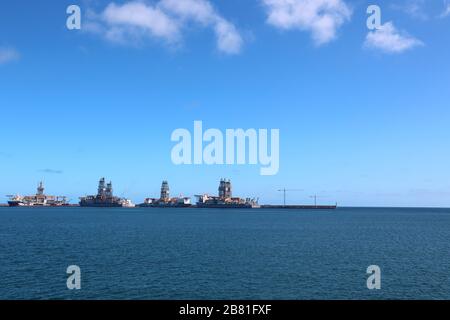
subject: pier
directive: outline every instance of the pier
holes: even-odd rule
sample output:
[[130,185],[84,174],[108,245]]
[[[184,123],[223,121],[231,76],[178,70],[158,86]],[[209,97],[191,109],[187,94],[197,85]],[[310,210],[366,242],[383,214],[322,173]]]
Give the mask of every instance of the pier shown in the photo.
[[333,210],[337,208],[337,205],[262,205],[261,204],[260,209],[294,209],[311,210],[309,209],[316,210]]

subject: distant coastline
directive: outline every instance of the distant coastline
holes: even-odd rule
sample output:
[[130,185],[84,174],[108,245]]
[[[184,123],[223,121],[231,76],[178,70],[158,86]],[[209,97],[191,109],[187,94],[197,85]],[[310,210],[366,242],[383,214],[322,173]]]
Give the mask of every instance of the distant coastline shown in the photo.
[[198,200],[193,204],[190,197],[171,197],[169,185],[168,181],[163,181],[161,185],[160,198],[147,198],[141,203],[136,205],[130,199],[114,196],[112,182],[107,182],[102,176],[98,183],[97,194],[79,197],[79,204],[70,204],[66,196],[55,196],[45,194],[42,180],[38,185],[36,194],[32,195],[24,196],[18,194],[14,195],[8,195],[9,200],[6,206],[13,207],[111,207],[133,208],[137,207],[154,208],[204,208],[227,209],[324,209],[337,209],[337,204],[329,204],[323,205],[317,204],[317,196],[313,196],[314,200],[314,205],[300,204],[286,205],[286,191],[293,191],[285,189],[279,190],[284,192],[284,205],[273,205],[271,204],[259,205],[259,198],[252,198],[248,197],[244,198],[233,196],[231,180],[221,179],[219,184],[217,197],[207,194],[194,195]]

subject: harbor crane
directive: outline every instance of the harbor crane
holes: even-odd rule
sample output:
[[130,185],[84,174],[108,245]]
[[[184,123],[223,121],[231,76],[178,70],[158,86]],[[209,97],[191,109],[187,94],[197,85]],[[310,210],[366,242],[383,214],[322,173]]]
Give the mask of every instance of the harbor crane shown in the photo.
[[288,189],[285,188],[277,190],[279,192],[283,192],[283,205],[286,206],[286,192],[290,192],[303,191],[302,189]]
[[312,195],[309,197],[314,199],[314,206],[317,207],[317,195]]
[[[317,199],[320,198],[327,198],[327,197],[315,195],[310,195],[312,196],[308,196],[313,199],[314,199],[314,206],[317,207]],[[336,205],[337,207],[337,202]]]

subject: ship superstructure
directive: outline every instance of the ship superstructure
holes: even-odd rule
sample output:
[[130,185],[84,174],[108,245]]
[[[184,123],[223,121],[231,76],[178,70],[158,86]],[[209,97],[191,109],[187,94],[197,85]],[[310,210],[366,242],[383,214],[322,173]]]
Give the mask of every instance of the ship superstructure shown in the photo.
[[11,206],[67,206],[68,204],[65,196],[60,196],[46,195],[44,192],[45,189],[42,180],[38,185],[37,189],[37,193],[34,195],[26,196],[16,195],[12,195],[8,196],[9,198],[8,205]]
[[97,195],[89,195],[84,197],[80,197],[79,205],[83,207],[133,207],[135,206],[130,200],[122,198],[117,197],[113,195],[113,191],[112,182],[105,183],[105,178],[101,178],[99,181]]
[[197,199],[198,199],[196,205],[199,208],[259,208],[258,200],[253,198],[241,198],[232,196],[232,186],[230,180],[221,179],[219,184],[218,191],[218,196],[211,196],[207,194],[200,195],[196,195]]
[[167,181],[163,181],[161,186],[160,197],[159,199],[153,198],[146,198],[143,203],[138,206],[142,207],[191,207],[191,199],[188,197],[170,197],[170,190],[169,185]]

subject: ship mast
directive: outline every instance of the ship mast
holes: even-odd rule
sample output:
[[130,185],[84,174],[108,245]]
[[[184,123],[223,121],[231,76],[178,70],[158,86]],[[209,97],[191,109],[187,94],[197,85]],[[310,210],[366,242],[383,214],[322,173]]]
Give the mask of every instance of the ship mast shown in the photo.
[[44,193],[44,189],[43,182],[41,181],[38,186],[37,191],[37,195],[43,195]]
[[166,202],[170,200],[170,191],[169,186],[167,181],[163,181],[161,187],[160,200]]

